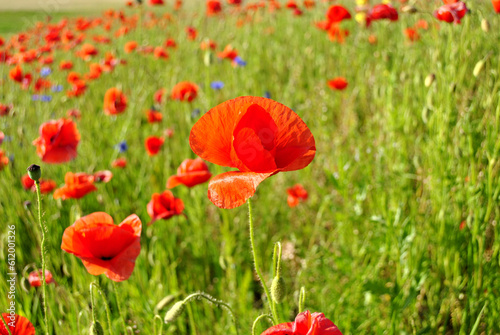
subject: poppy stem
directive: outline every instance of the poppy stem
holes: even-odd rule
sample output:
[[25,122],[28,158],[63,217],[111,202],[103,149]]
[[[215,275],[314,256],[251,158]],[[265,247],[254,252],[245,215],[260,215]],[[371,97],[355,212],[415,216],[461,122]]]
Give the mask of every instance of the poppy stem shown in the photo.
[[[155,315],[154,320],[154,335],[162,335],[163,331],[163,321],[159,315]],[[160,325],[158,333],[157,331],[156,324],[157,326],[156,320],[160,320]]]
[[4,326],[7,330],[9,335],[12,335],[12,333],[9,327],[2,314],[0,312],[0,316],[3,322]]
[[258,323],[261,319],[266,318],[273,324],[274,324],[274,321],[271,315],[269,314],[263,314],[259,316],[258,316],[253,323],[252,328],[252,335],[256,335],[256,327]]
[[[108,328],[109,334],[112,335],[112,331],[111,327],[112,327],[110,315],[110,310],[107,298],[106,297],[100,287],[96,282],[92,282],[94,283],[91,283],[91,290],[93,286],[99,293],[102,297],[104,301],[104,304],[107,318]],[[92,298],[92,291],[91,293],[91,300]],[[94,313],[94,309],[91,311]],[[93,321],[94,319],[94,315],[93,316]]]
[[92,312],[92,320],[94,324],[95,322],[97,317],[97,313],[95,307],[95,301],[93,291],[93,287],[94,283],[93,281],[90,285],[90,296]]
[[273,319],[275,325],[278,324],[278,318],[277,320],[276,310],[270,295],[269,290],[263,279],[260,269],[259,263],[255,246],[254,232],[253,221],[253,215],[251,201],[252,200],[248,199],[249,219],[249,228],[251,245],[254,263],[255,270],[260,281],[264,289],[268,302],[271,311],[271,315]]
[[122,312],[121,303],[115,281],[112,281],[116,297],[118,309],[119,314],[122,321],[122,325],[124,329],[125,333],[127,333],[127,329],[125,321],[125,316]]
[[37,194],[38,208],[38,218],[41,230],[42,237],[41,242],[41,250],[42,272],[42,306],[44,316],[45,330],[45,334],[48,335],[49,333],[49,325],[47,317],[46,288],[46,282],[45,273],[46,269],[45,254],[45,237],[46,227],[42,220],[41,203],[41,199],[40,184],[39,180],[35,180],[35,185]]

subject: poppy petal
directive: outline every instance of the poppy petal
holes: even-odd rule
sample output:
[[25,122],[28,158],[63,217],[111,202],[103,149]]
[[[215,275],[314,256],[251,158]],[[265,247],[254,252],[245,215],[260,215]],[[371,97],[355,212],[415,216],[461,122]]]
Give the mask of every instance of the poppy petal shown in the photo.
[[273,174],[271,173],[263,173],[247,172],[231,171],[216,176],[209,182],[208,193],[208,197],[217,207],[225,209],[235,208],[244,204],[246,200],[253,196],[258,185],[267,178]]
[[284,323],[276,325],[268,329],[261,334],[262,335],[291,335],[292,333],[293,322],[288,322],[288,323]]

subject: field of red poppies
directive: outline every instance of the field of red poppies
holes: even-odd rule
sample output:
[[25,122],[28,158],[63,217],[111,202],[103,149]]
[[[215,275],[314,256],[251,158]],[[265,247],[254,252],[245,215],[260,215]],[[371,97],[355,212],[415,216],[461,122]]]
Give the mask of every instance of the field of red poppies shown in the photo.
[[434,1],[227,0],[152,0],[127,2],[104,11],[97,8],[84,15],[78,12],[1,12],[0,37],[0,201],[1,232],[0,335],[163,334],[342,335],[361,334],[500,334],[500,161],[500,1]]

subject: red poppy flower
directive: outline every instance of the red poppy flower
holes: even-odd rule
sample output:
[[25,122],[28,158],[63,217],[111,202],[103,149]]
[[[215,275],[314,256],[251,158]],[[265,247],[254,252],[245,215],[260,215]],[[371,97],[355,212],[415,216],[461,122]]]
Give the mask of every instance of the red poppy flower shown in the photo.
[[127,106],[127,97],[123,94],[121,90],[117,88],[111,88],[106,91],[104,98],[104,113],[107,115],[116,115],[124,112]]
[[351,19],[351,15],[348,10],[344,7],[340,5],[332,5],[328,10],[326,14],[326,17],[329,23],[334,23],[340,22],[347,19]]
[[[48,180],[40,179],[40,192],[43,194],[49,193],[56,188],[56,183],[52,180]],[[25,190],[30,190],[34,192],[36,191],[36,188],[34,182],[28,175],[29,174],[26,174],[21,177],[21,182]]]
[[125,53],[130,53],[136,49],[138,45],[139,44],[135,41],[129,41],[124,45],[124,49]]
[[62,70],[71,70],[73,67],[73,63],[70,61],[64,61],[64,60],[60,62],[59,67]]
[[157,5],[164,5],[164,1],[162,0],[151,0],[149,1],[150,5],[156,6]]
[[149,123],[157,123],[162,121],[163,117],[162,113],[157,111],[153,109],[146,111],[147,118]]
[[94,45],[87,43],[85,44],[83,44],[80,50],[77,54],[80,57],[86,60],[90,59],[91,57],[96,55],[98,54],[98,50],[97,49]]
[[193,40],[196,39],[197,35],[197,29],[191,26],[187,26],[189,27],[186,27],[186,31],[189,40]]
[[84,94],[87,88],[87,85],[85,81],[83,80],[77,80],[73,82],[71,86],[71,89],[66,93],[68,97],[76,97],[80,96]]
[[154,50],[154,57],[158,59],[168,59],[169,55],[168,54],[164,49],[164,48],[160,46],[156,46]]
[[420,19],[420,21],[419,19],[415,25],[416,28],[426,30],[430,27],[429,26],[428,22],[422,19]]
[[279,172],[298,170],[307,166],[313,160],[316,150],[314,138],[307,126],[291,109],[270,99],[259,97],[246,96],[227,101],[213,108],[201,117],[192,128],[190,135],[190,146],[195,153],[202,158],[215,164],[236,168],[240,170],[223,173],[212,179],[209,184],[208,197],[217,206],[221,208],[233,208],[241,205],[254,194],[258,185],[267,178]]
[[93,184],[94,180],[94,177],[85,173],[77,173],[67,172],[65,176],[65,185],[55,191],[53,195],[54,199],[60,199],[65,200],[69,198],[78,199],[83,197],[89,193],[97,190],[96,186]]
[[199,184],[203,183],[209,180],[212,175],[209,170],[205,162],[202,159],[198,158],[196,159],[187,159],[183,161],[177,170],[177,175],[169,177],[167,182],[166,187],[170,189],[182,184],[188,187],[192,187]]
[[466,14],[468,10],[464,2],[458,1],[458,2],[441,6],[441,7],[434,12],[434,15],[438,20],[443,21],[450,23],[453,22],[456,24],[460,24],[461,20]]
[[293,0],[289,0],[286,5],[286,8],[291,9],[297,9],[298,7],[295,1]]
[[196,98],[199,89],[197,85],[191,82],[185,81],[184,81],[175,85],[172,89],[171,94],[171,98],[175,100],[186,101],[190,102]]
[[[35,287],[39,287],[42,286],[42,270],[38,270],[40,271],[34,271],[29,274],[28,280],[31,286]],[[45,270],[45,280],[46,284],[48,284],[55,283],[55,281],[52,274],[49,270]]]
[[153,97],[154,101],[161,105],[162,101],[163,103],[164,97],[167,93],[167,90],[163,88],[159,89],[155,92]]
[[458,2],[460,0],[443,0],[443,3],[446,4],[450,4]]
[[0,149],[0,170],[1,170],[6,166],[7,166],[9,162],[9,158],[6,156],[4,151]]
[[176,48],[177,46],[177,44],[174,39],[170,38],[169,38],[165,41],[164,46],[167,48]]
[[125,168],[127,164],[127,160],[124,158],[118,158],[112,162],[112,167],[117,168]]
[[111,171],[107,170],[101,170],[103,171],[99,171],[93,174],[94,182],[98,182],[107,183],[112,179],[113,175]]
[[119,225],[115,225],[112,217],[106,213],[102,212],[96,212],[79,219],[71,226],[66,229],[63,235],[61,249],[80,258],[89,273],[93,275],[99,275],[104,274],[110,279],[117,282],[124,281],[130,277],[135,266],[135,262],[140,253],[141,248],[140,241],[142,226],[141,221],[137,215],[133,214],[129,216]]
[[238,56],[238,51],[231,46],[233,45],[227,45],[223,51],[217,54],[218,58],[224,59],[228,59],[233,60]]
[[28,175],[29,174],[26,174],[21,177],[21,182],[25,190],[31,190],[31,189],[34,185],[34,180],[31,179]]
[[15,66],[17,67],[12,68],[9,73],[9,77],[16,82],[21,83],[25,77],[25,76],[23,73],[21,66],[19,64]]
[[58,120],[52,120],[41,125],[39,129],[40,137],[33,141],[33,145],[35,145],[37,149],[37,153],[44,163],[62,163],[67,162],[73,159],[77,156],[77,147],[80,140],[80,135],[73,120],[65,119],[60,119]]
[[[22,316],[16,314],[12,316],[8,313],[2,313],[3,319],[7,322],[10,332],[10,334],[15,335],[35,335],[35,328],[28,319]],[[9,335],[9,331],[5,327],[4,322],[0,320],[0,335]]]
[[174,10],[178,10],[182,7],[183,1],[181,0],[176,0],[174,6]]
[[182,200],[178,198],[175,198],[171,191],[167,190],[162,193],[163,194],[154,193],[150,202],[148,203],[147,208],[148,213],[152,219],[148,225],[152,224],[156,221],[162,219],[166,220],[176,215],[180,215],[184,209],[184,205]]
[[2,144],[5,137],[4,133],[1,131],[0,132],[0,146]]
[[215,50],[217,46],[217,44],[213,41],[208,39],[201,42],[200,46],[201,50],[210,50],[208,49]]
[[297,184],[292,187],[287,189],[287,195],[288,193],[287,202],[289,206],[290,207],[294,207],[298,205],[300,200],[304,201],[308,199],[308,193],[301,184]]
[[415,28],[406,28],[404,31],[404,33],[408,40],[412,42],[418,41],[420,38],[420,36]]
[[396,9],[389,4],[378,4],[373,7],[369,12],[366,19],[367,25],[368,26],[370,25],[372,21],[386,19],[393,21],[397,21],[398,19],[398,13]]
[[261,335],[288,335],[286,334],[295,335],[343,335],[338,328],[331,320],[327,319],[323,313],[314,313],[311,315],[310,311],[306,311],[297,315],[297,316],[294,322],[283,323],[272,327],[262,333]]
[[220,11],[221,13],[222,7],[220,1],[216,0],[208,0],[206,3],[206,12],[207,16],[212,16],[218,14]]
[[149,156],[153,156],[157,154],[158,154],[164,143],[164,138],[161,137],[151,136],[145,139],[145,147],[147,152]]
[[344,90],[348,85],[348,84],[347,80],[343,77],[337,77],[333,79],[328,81],[328,85],[331,89],[336,90]]
[[12,108],[12,105],[5,105],[1,103],[0,104],[0,116],[5,116],[9,114]]
[[500,13],[500,0],[492,0],[492,4],[496,13]]

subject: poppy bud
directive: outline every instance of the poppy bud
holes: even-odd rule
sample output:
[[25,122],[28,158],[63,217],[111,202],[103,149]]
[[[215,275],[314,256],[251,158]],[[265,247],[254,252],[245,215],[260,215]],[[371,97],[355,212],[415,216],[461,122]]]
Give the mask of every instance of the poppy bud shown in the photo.
[[401,10],[404,14],[405,13],[413,14],[418,12],[418,10],[414,7],[410,5],[407,5],[403,7],[402,6]]
[[93,322],[90,328],[90,335],[104,335],[104,331],[102,326],[99,321],[94,321],[96,322]]
[[481,23],[481,27],[483,31],[487,33],[487,31],[488,33],[490,29],[490,25],[489,23],[486,19],[482,19]]
[[429,87],[434,83],[436,75],[432,73],[433,74],[430,74],[426,77],[424,82],[425,86],[425,87]]
[[204,55],[204,63],[206,66],[210,66],[213,62],[213,53],[209,51],[207,51]]
[[183,312],[185,308],[185,303],[184,301],[180,301],[176,303],[172,306],[172,307],[166,314],[164,320],[165,323],[169,323],[175,321]]
[[482,70],[484,66],[485,62],[485,60],[479,60],[481,61],[477,62],[473,70],[473,73],[474,77],[478,77]]
[[278,304],[282,302],[285,295],[285,285],[284,281],[282,277],[279,277],[275,276],[272,282],[271,289],[271,296],[274,302]]
[[41,171],[40,166],[36,165],[37,164],[32,164],[27,168],[28,174],[31,179],[35,181],[38,181],[41,177]]

